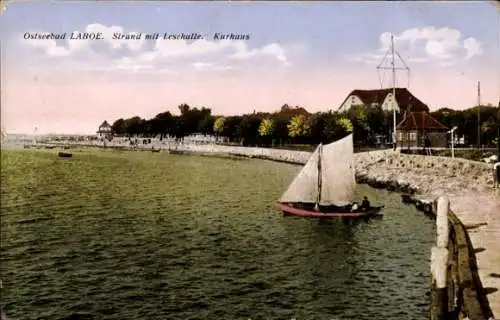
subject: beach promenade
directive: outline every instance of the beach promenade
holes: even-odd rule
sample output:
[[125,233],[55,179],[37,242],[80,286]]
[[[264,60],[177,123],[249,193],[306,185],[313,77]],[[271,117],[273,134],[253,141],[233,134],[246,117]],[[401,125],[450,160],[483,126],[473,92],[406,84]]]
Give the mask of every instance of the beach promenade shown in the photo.
[[483,286],[488,294],[489,303],[496,320],[500,317],[500,194],[495,194],[470,194],[462,196],[450,196],[450,205],[452,210],[467,228],[473,246],[476,250],[476,257],[479,269],[478,272]]

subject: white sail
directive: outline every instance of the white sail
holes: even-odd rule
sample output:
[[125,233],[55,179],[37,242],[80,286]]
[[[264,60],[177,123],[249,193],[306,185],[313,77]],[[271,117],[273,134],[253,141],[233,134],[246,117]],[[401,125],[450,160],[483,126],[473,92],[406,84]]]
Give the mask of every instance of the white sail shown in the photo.
[[353,202],[356,187],[354,163],[353,138],[352,133],[344,138],[335,142],[323,146],[322,150],[321,165],[321,187],[320,204],[325,205],[335,205],[342,206]]
[[[319,194],[319,204],[324,205],[333,205],[342,206],[352,203],[356,187],[353,150],[353,140],[352,133],[344,138],[335,142],[325,145],[317,147],[308,161],[303,168],[292,182],[287,190],[280,199],[281,202],[292,202],[317,203]],[[321,176],[319,176],[318,164],[321,171]]]
[[279,202],[293,202],[316,203],[319,191],[318,184],[318,169],[319,151],[320,147],[318,146],[308,161],[292,182],[281,198]]

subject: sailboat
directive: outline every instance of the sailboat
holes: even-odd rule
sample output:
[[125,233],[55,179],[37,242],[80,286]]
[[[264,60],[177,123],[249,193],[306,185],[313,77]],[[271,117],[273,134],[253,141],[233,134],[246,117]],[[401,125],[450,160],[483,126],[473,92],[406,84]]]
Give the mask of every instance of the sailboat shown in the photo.
[[351,208],[354,198],[356,186],[354,163],[353,135],[349,135],[337,141],[325,145],[319,144],[307,162],[283,194],[278,203],[278,207],[286,215],[319,218],[345,218],[368,217],[378,215],[383,206],[373,207],[352,211]]

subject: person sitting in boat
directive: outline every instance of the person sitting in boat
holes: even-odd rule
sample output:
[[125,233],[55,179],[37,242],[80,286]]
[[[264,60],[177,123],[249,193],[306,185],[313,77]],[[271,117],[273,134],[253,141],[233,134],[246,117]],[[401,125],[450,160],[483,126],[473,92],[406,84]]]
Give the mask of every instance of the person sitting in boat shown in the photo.
[[366,195],[365,197],[364,195],[363,200],[361,204],[361,208],[360,206],[361,211],[367,211],[371,206],[369,201]]

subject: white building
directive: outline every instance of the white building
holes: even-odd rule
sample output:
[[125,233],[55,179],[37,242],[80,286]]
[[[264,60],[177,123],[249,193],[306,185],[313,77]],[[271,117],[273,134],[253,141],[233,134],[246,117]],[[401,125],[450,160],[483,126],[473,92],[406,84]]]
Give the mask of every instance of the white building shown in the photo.
[[338,109],[339,112],[348,111],[352,106],[361,105],[372,107],[381,107],[382,110],[391,111],[395,108],[398,113],[408,114],[410,111],[415,112],[428,112],[429,110],[428,106],[426,105],[405,88],[396,88],[395,91],[396,98],[393,97],[393,91],[392,87],[387,89],[365,90],[353,90],[342,103]]

